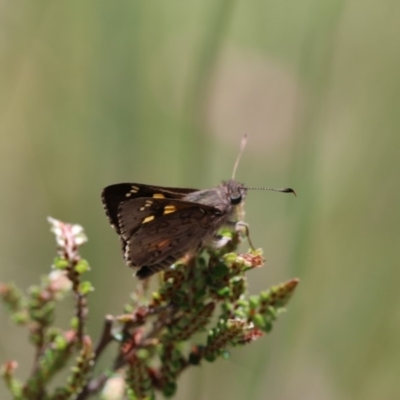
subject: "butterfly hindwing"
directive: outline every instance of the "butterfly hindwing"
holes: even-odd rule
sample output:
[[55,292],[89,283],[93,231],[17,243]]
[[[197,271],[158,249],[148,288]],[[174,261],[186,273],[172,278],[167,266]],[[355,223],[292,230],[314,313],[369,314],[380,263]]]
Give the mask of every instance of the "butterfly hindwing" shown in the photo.
[[163,203],[168,203],[163,208],[168,210],[167,214],[148,217],[143,218],[139,227],[130,232],[125,231],[126,227],[123,215],[126,204],[121,205],[121,220],[120,224],[123,238],[130,241],[132,245],[130,252],[133,264],[140,265],[151,259],[151,263],[159,261],[158,257],[162,258],[179,247],[191,248],[193,240],[203,237],[203,233],[208,231],[214,217],[213,208],[209,207],[200,207],[191,203],[174,200],[172,201],[164,200]]
[[[149,221],[141,223],[141,225],[131,236],[126,233],[121,235],[123,238],[124,256],[125,260],[129,266],[139,268],[138,277],[144,277],[147,273],[150,275],[157,271],[165,269],[185,254],[199,247],[203,238],[213,230],[213,221],[221,216],[215,214],[215,208],[208,206],[201,206],[191,203],[177,200],[157,199],[157,201],[162,202],[169,212],[163,215],[157,216],[153,219]],[[130,207],[124,202],[121,208],[121,221],[125,212]],[[123,233],[125,228],[121,224],[121,230]],[[144,217],[145,220],[150,217]],[[171,211],[173,207],[175,211]]]

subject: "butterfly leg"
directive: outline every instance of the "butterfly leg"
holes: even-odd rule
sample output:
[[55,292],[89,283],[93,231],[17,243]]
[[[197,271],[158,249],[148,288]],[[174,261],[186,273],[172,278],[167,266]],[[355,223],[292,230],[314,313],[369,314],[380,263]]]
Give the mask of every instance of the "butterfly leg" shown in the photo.
[[255,247],[252,242],[250,237],[249,226],[248,224],[242,221],[240,221],[235,223],[235,229],[238,231],[244,231],[244,235],[245,235],[248,241],[251,250],[255,250]]

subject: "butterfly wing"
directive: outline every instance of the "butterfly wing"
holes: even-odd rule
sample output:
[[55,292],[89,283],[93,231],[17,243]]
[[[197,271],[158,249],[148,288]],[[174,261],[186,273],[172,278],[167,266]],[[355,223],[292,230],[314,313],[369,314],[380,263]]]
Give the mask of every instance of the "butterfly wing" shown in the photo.
[[136,275],[142,278],[152,275],[156,272],[167,268],[186,253],[197,248],[208,234],[212,232],[216,222],[221,218],[221,212],[213,207],[175,199],[146,198],[129,200],[119,204],[119,220],[118,224],[120,229],[125,261],[131,267],[140,269]]
[[167,268],[177,260],[191,250],[197,248],[205,237],[213,230],[212,228],[222,216],[220,210],[208,205],[199,204],[195,201],[187,201],[183,200],[187,195],[199,191],[194,189],[162,187],[131,183],[122,183],[109,186],[104,189],[102,195],[103,206],[111,224],[121,238],[125,261],[130,267],[138,268],[137,277],[142,278],[150,276],[156,272]]
[[109,219],[110,223],[119,235],[120,233],[118,222],[118,209],[121,203],[130,200],[141,198],[163,198],[180,199],[189,193],[197,191],[196,189],[176,188],[153,186],[135,183],[120,183],[118,184],[110,185],[103,189],[102,196],[102,201],[105,212]]

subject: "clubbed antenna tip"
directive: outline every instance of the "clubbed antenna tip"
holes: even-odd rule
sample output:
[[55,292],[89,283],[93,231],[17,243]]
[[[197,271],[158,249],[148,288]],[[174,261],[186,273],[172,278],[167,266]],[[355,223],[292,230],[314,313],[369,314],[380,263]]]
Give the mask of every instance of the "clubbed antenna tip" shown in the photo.
[[297,198],[297,195],[294,189],[290,188],[261,188],[263,187],[255,188],[250,188],[248,187],[245,189],[250,190],[263,190],[274,191],[284,193],[291,193],[295,195]]

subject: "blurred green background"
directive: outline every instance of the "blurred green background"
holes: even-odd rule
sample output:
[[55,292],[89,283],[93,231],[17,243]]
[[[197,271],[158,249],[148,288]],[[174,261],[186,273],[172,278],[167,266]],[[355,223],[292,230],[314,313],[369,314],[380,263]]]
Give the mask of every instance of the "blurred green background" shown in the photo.
[[[105,313],[118,313],[136,281],[122,260],[118,240],[104,216],[100,199],[102,186],[124,181],[206,188],[230,176],[243,132],[251,136],[236,177],[250,186],[293,186],[299,197],[251,191],[246,202],[246,218],[251,227],[253,241],[265,250],[267,266],[250,274],[250,288],[253,293],[294,276],[301,278],[301,286],[270,336],[234,352],[231,359],[193,369],[182,375],[177,400],[241,399],[400,399],[400,302],[399,287],[400,190],[399,186],[400,160],[400,2],[396,0],[252,0],[246,1],[220,0],[38,1],[1,1],[0,32],[0,281],[13,281],[24,288],[38,280],[39,275],[47,273],[56,250],[46,219],[46,215],[84,225],[90,241],[82,250],[93,268],[90,276],[97,290],[90,296],[90,330],[97,333]],[[11,326],[4,309],[0,307],[0,360],[17,359],[20,363],[18,374],[24,378],[29,371],[32,354],[24,330]],[[0,383],[0,399],[9,397]],[[67,303],[63,314],[71,313]]]

